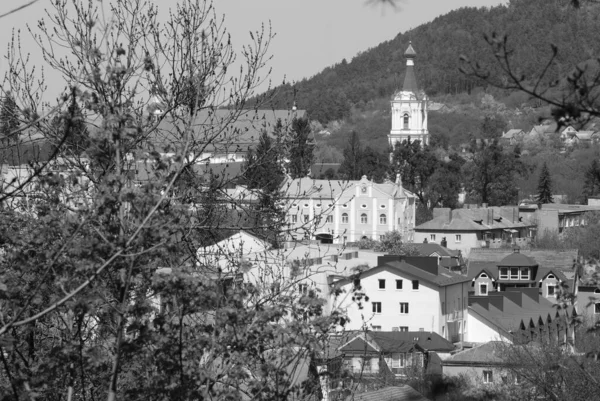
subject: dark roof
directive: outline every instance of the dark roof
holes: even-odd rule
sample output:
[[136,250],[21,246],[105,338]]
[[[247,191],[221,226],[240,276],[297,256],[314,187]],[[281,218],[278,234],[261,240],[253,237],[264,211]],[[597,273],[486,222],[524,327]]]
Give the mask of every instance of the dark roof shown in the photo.
[[420,401],[427,401],[429,400],[407,384],[402,386],[388,387],[373,391],[357,394],[348,395],[347,401]]
[[[369,332],[369,335],[381,348],[385,352],[406,352],[405,348],[410,344],[410,349],[416,343],[419,347],[426,351],[450,352],[454,349],[454,345],[435,332],[414,331],[404,332],[395,331],[389,332],[379,331]],[[399,345],[402,343],[407,344],[402,347]]]
[[430,256],[434,253],[436,253],[440,256],[446,256],[457,257],[459,252],[458,251],[454,251],[435,243],[415,243],[409,245],[414,248],[418,251],[421,256]]
[[373,352],[377,353],[378,351],[370,345],[368,341],[364,341],[364,339],[360,337],[356,337],[346,344],[340,347],[340,351],[345,352],[366,352],[373,353]]
[[503,359],[500,357],[503,343],[499,341],[492,341],[470,349],[466,349],[455,354],[446,359],[442,363],[443,365],[457,363],[457,362],[482,363],[502,363]]
[[532,225],[518,220],[518,208],[514,207],[487,207],[489,208],[459,209],[434,209],[434,218],[416,227],[415,231],[466,231],[466,232],[524,228]]
[[412,46],[412,42],[409,42],[409,45],[406,50],[404,54],[404,57],[407,58],[412,58],[416,57],[416,52]]
[[[449,271],[445,268],[441,266],[433,266],[437,274],[434,274],[422,269],[427,268],[432,267],[430,266],[417,267],[413,264],[419,264],[418,257],[411,257],[411,264],[410,264],[403,260],[394,260],[386,261],[372,268],[361,273],[363,277],[388,269],[392,271],[396,271],[400,273],[404,273],[422,280],[429,283],[440,287],[469,281],[469,278]],[[339,281],[340,284],[344,284],[351,279],[346,278]],[[431,259],[429,258],[421,257],[424,259]],[[434,257],[433,259],[438,259]]]
[[[541,250],[521,249],[520,253],[534,259],[540,267],[544,267],[553,269],[556,268],[563,270],[572,270],[573,263],[578,257],[578,249],[564,250]],[[510,249],[495,248],[472,248],[469,255],[469,266],[475,262],[492,262],[496,263],[500,261],[505,257],[514,252]]]
[[[214,151],[232,153],[246,152],[249,146],[257,143],[263,130],[272,133],[278,120],[282,121],[283,129],[290,129],[294,118],[303,118],[307,115],[304,110],[238,110],[220,109],[214,110],[204,109],[198,113],[190,125],[193,133],[193,139],[198,142],[207,144],[206,151],[210,152]],[[183,137],[179,131],[184,127],[183,122],[169,118],[165,118],[160,123],[157,129],[151,136],[149,142],[157,146],[159,151],[166,147],[183,143]]]
[[529,267],[538,265],[535,260],[529,257],[518,252],[514,252],[509,255],[505,257],[500,261],[498,262],[498,266],[509,267]]

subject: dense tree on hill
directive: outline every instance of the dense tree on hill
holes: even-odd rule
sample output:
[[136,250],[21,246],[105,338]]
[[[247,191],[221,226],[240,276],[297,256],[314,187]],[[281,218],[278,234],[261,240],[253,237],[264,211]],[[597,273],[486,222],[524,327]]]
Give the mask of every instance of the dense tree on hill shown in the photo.
[[520,159],[520,150],[517,146],[512,152],[504,150],[496,139],[488,143],[484,141],[473,141],[471,148],[473,155],[472,159],[465,164],[463,169],[465,182],[465,189],[467,193],[467,202],[480,203],[486,203],[492,206],[499,206],[516,204],[518,195],[518,189],[516,185],[516,177],[527,173],[527,167]]
[[435,172],[439,164],[438,160],[432,150],[430,146],[421,146],[421,141],[405,141],[401,143],[397,142],[394,147],[392,155],[391,168],[391,174],[395,176],[400,173],[403,185],[417,196],[421,204],[428,205],[428,190],[431,178]]
[[287,168],[288,172],[292,178],[301,178],[307,176],[315,158],[314,151],[315,146],[314,142],[314,138],[311,134],[311,126],[307,118],[293,119],[290,134],[291,138],[288,145],[288,159]]
[[584,178],[586,180],[584,181],[583,194],[584,202],[587,202],[588,197],[597,195],[600,191],[600,164],[595,158],[587,170],[586,170]]
[[294,99],[309,110],[312,117],[324,123],[341,118],[342,113],[336,113],[335,108],[321,107],[321,98],[330,96],[332,90],[344,93],[350,105],[357,106],[375,99],[389,97],[400,85],[405,69],[402,54],[410,39],[420,55],[416,72],[418,81],[429,95],[467,93],[482,83],[477,79],[461,74],[459,56],[464,55],[478,61],[482,65],[492,65],[495,60],[494,54],[482,52],[487,47],[483,34],[493,32],[509,32],[514,66],[518,65],[526,80],[534,79],[544,67],[550,43],[554,43],[561,51],[561,56],[550,69],[547,82],[556,78],[559,71],[564,71],[569,64],[593,59],[600,47],[595,39],[598,28],[594,17],[597,9],[576,13],[564,12],[564,1],[531,0],[527,1],[512,1],[507,4],[489,8],[472,8],[466,7],[452,11],[395,38],[359,54],[348,62],[342,62],[327,68],[309,79],[275,88],[272,104],[276,107],[286,107],[291,105]]
[[548,168],[546,163],[544,163],[540,172],[538,183],[538,193],[536,199],[537,203],[541,204],[548,203],[553,203],[553,195],[552,197],[553,188],[552,179]]

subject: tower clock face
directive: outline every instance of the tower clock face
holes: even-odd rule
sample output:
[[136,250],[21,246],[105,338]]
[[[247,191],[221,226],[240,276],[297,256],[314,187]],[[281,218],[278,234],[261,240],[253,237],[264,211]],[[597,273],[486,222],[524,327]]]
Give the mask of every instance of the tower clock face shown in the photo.
[[362,190],[362,193],[366,193],[367,191],[367,189],[364,185],[361,190]]

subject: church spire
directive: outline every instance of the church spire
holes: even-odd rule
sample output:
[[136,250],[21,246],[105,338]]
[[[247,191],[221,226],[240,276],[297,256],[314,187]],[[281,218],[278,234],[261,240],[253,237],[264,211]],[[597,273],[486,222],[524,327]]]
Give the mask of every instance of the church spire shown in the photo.
[[418,87],[414,70],[414,60],[416,57],[416,52],[412,46],[412,42],[409,42],[409,45],[404,54],[404,58],[406,59],[406,72],[402,91],[407,92],[411,92],[416,95],[418,91]]

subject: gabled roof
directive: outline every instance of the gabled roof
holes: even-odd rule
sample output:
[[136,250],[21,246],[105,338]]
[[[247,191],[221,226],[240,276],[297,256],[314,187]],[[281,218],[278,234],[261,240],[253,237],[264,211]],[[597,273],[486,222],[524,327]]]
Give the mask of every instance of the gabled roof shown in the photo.
[[402,386],[388,387],[373,391],[369,391],[364,393],[354,394],[348,396],[347,401],[427,401],[429,400],[407,384]]
[[420,256],[431,256],[436,252],[439,256],[458,257],[459,252],[457,251],[451,250],[438,244],[434,243],[415,243],[409,245],[414,248],[419,252]]
[[487,363],[494,364],[503,362],[501,355],[502,351],[502,347],[507,345],[499,341],[491,341],[472,348],[463,350],[443,360],[442,365],[462,363]]
[[538,265],[535,260],[519,252],[514,252],[509,255],[505,257],[497,263],[498,266],[507,267],[530,267]]
[[[226,151],[230,153],[247,151],[249,145],[256,144],[263,130],[272,133],[278,120],[282,120],[283,130],[290,129],[294,118],[304,118],[307,113],[303,110],[254,110],[204,109],[197,113],[190,126],[194,140],[203,143],[208,143],[207,151]],[[172,118],[165,118],[159,124],[149,141],[156,146],[161,147],[182,143],[183,137],[179,132],[184,126],[183,122]]]
[[346,336],[349,340],[341,345],[338,349],[340,353],[354,353],[358,352],[381,353],[385,354],[416,351],[433,351],[447,353],[455,349],[453,344],[438,334],[433,332],[415,331],[402,332],[398,331],[370,331],[367,333],[359,331],[354,331],[354,336],[350,335]]
[[350,181],[340,180],[321,180],[308,177],[293,179],[287,178],[282,185],[282,190],[286,193],[286,197],[299,199],[309,198],[332,199],[338,198],[344,193],[348,196],[352,196],[356,186],[364,186],[371,187],[376,191],[395,198],[405,198],[416,197],[411,192],[405,189],[401,185],[388,181],[380,184],[368,180],[365,176],[360,180],[354,180]]
[[523,130],[519,129],[511,129],[502,135],[503,140],[504,139],[511,139],[520,134],[523,134]]
[[578,131],[575,135],[578,139],[583,140],[591,140],[592,137],[594,133],[594,131]]
[[447,213],[441,212],[431,220],[415,227],[415,231],[463,231],[467,232],[480,231],[485,231],[501,229],[529,228],[530,224],[519,221],[518,216],[518,210],[509,217],[509,209],[512,210],[517,208],[487,207],[489,208],[459,209],[451,210],[447,209]]
[[[549,250],[527,249],[521,249],[520,253],[534,259],[539,266],[552,269],[556,268],[564,271],[568,271],[572,270],[573,263],[578,257],[578,249],[564,250]],[[469,270],[474,263],[489,262],[496,263],[514,252],[510,249],[496,248],[472,248],[469,255]]]

